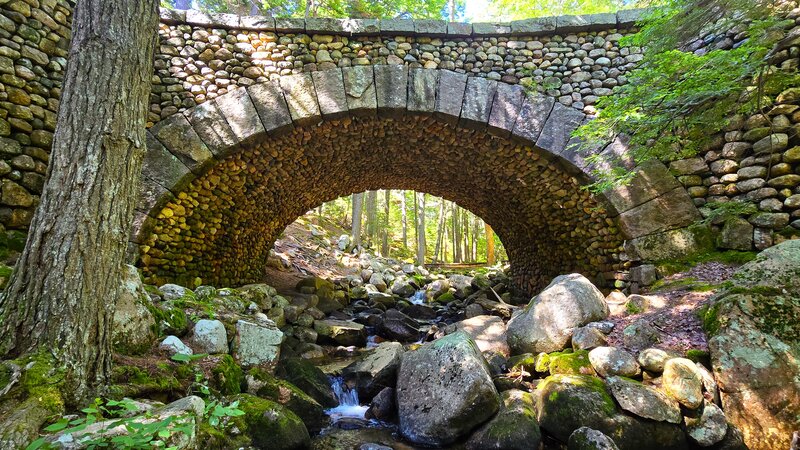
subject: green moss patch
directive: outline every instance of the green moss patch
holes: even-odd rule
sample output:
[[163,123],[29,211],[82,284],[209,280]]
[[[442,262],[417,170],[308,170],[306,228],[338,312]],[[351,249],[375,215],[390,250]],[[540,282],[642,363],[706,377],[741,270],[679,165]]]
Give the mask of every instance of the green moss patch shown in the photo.
[[213,385],[221,394],[226,395],[238,394],[242,392],[242,386],[244,383],[244,378],[242,369],[234,360],[231,356],[226,354],[220,358],[216,365],[211,370]]

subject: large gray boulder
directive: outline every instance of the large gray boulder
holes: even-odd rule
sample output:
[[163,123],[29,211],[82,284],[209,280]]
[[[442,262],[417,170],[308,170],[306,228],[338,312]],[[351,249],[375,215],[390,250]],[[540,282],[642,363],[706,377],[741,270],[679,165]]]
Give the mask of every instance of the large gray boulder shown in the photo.
[[272,321],[268,320],[258,323],[242,320],[237,321],[236,326],[235,349],[235,355],[240,364],[245,367],[268,364],[276,362],[280,354],[280,348],[284,338],[284,334],[278,329]]
[[571,274],[557,277],[523,309],[514,315],[507,325],[507,339],[513,354],[549,352],[564,350],[570,342],[573,331],[577,328],[591,322],[605,319],[608,315],[608,309],[603,295],[588,279],[578,274]]
[[623,377],[611,376],[606,379],[607,387],[621,408],[640,417],[657,421],[664,421],[677,424],[681,423],[682,419],[680,407],[676,401],[668,397],[659,391],[643,384]]
[[195,324],[192,341],[200,352],[212,354],[223,353],[228,353],[228,348],[227,333],[222,322],[218,320],[210,320],[204,319],[199,321]]
[[456,329],[465,331],[474,340],[478,347],[483,352],[495,352],[507,356],[511,354],[507,343],[506,332],[506,327],[503,321],[500,317],[487,315],[480,315],[456,323]]
[[560,441],[567,442],[574,431],[582,427],[588,427],[613,437],[614,441],[620,450],[684,450],[688,448],[685,436],[679,425],[649,420],[626,414],[618,408],[613,398],[609,393],[603,380],[595,376],[579,375],[552,375],[538,385],[536,392],[537,417],[541,428]]
[[346,382],[354,382],[358,392],[360,401],[365,402],[369,401],[382,390],[387,387],[394,388],[396,384],[397,372],[404,352],[402,344],[395,342],[384,342],[341,371]]
[[135,267],[126,264],[123,274],[123,285],[116,303],[115,311],[113,316],[112,337],[112,343],[116,351],[126,354],[136,354],[144,352],[152,345],[156,338],[155,327],[156,323],[154,317],[147,307],[150,301]]
[[399,372],[396,391],[400,433],[414,443],[432,446],[448,445],[465,436],[477,426],[489,419],[497,412],[500,405],[500,397],[492,381],[489,367],[475,344],[466,333],[459,331],[422,346],[415,351],[404,353]]
[[746,445],[752,450],[765,450],[777,448],[789,448],[793,431],[800,429],[800,319],[800,240],[791,240],[765,250],[753,261],[741,267],[731,279],[733,286],[719,293],[706,313],[703,321],[705,330],[709,337],[709,348],[714,375],[719,386],[723,409],[728,420],[741,431]]
[[502,393],[503,404],[497,415],[477,430],[466,443],[466,450],[502,449],[507,450],[525,450],[538,448],[541,440],[541,434],[537,420],[533,396],[529,393],[518,390],[509,390]]

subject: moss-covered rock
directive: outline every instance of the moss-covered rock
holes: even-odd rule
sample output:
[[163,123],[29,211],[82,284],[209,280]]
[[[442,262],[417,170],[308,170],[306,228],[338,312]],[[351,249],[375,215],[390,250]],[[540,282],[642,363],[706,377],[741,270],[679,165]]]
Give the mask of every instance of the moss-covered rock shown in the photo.
[[212,386],[224,395],[238,394],[242,392],[242,387],[244,383],[244,375],[241,368],[230,355],[226,354],[218,357],[218,361],[211,370],[212,378]]
[[622,450],[636,450],[645,448],[656,450],[681,450],[689,448],[684,435],[678,425],[642,419],[625,414],[617,408],[615,401],[609,393],[602,379],[593,376],[579,375],[552,375],[539,384],[535,393],[538,419],[541,428],[559,440],[566,443],[573,432],[583,426],[598,430],[612,438]]
[[503,402],[497,415],[475,432],[466,443],[467,450],[499,449],[510,450],[525,450],[539,447],[541,436],[534,405],[534,399],[531,394],[518,390],[508,390],[502,393]]
[[252,368],[247,374],[247,389],[248,393],[277,402],[286,407],[302,419],[311,433],[316,433],[327,425],[329,421],[322,405],[293,384],[285,380],[278,379],[266,370],[259,368]]
[[296,386],[315,400],[324,407],[335,407],[338,403],[333,393],[328,377],[320,369],[304,359],[298,358],[288,358],[281,361],[276,368],[276,375],[288,381]]
[[111,385],[107,393],[111,398],[120,399],[125,397],[136,398],[144,397],[166,401],[176,400],[186,394],[190,385],[194,380],[194,373],[188,365],[169,363],[165,363],[146,368],[128,364],[117,364],[113,366]]
[[574,352],[557,352],[549,354],[549,360],[548,369],[551,375],[559,374],[572,375],[593,375],[594,371],[588,357],[588,351],[584,350],[579,350]]
[[155,329],[159,337],[170,335],[174,335],[178,337],[183,337],[188,333],[189,327],[189,322],[186,314],[183,308],[175,306],[169,302],[165,302],[158,305],[149,304],[148,308],[155,320]]
[[249,438],[253,447],[274,450],[299,450],[308,448],[310,444],[310,437],[308,431],[300,418],[287,408],[276,402],[247,394],[239,394],[232,399],[239,402],[238,407],[246,414],[231,419],[233,426]]
[[748,447],[754,450],[789,447],[793,430],[800,427],[800,331],[800,240],[785,242],[765,250],[735,273],[729,286],[721,291],[702,315],[704,329],[709,337],[709,349],[713,370],[721,392],[722,406],[730,422],[740,429]]

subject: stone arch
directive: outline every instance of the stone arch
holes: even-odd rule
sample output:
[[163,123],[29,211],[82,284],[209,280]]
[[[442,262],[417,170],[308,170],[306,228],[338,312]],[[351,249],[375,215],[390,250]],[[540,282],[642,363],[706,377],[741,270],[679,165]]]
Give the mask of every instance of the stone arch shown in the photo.
[[[147,153],[143,173],[143,186],[132,240],[141,251],[140,264],[153,282],[174,279],[191,285],[195,277],[213,284],[235,284],[257,281],[259,264],[265,263],[264,250],[287,224],[316,204],[349,193],[378,188],[418,189],[456,201],[485,219],[497,230],[507,247],[516,279],[525,289],[537,288],[561,271],[580,271],[589,275],[623,269],[621,243],[684,227],[700,217],[688,195],[661,163],[653,162],[630,168],[639,172],[632,185],[592,197],[579,186],[591,179],[592,168],[579,153],[571,132],[587,119],[583,113],[555,102],[553,98],[527,94],[522,87],[454,72],[386,65],[351,67],[293,75],[239,89],[160,121],[148,131]],[[346,138],[357,140],[352,146],[381,168],[378,179],[350,180],[327,191],[319,184],[335,182],[329,177],[304,186],[308,195],[299,190],[291,192],[296,204],[291,208],[282,200],[272,202],[258,182],[263,172],[283,170],[282,154],[292,156],[286,163],[299,175],[308,164],[322,170],[348,154],[336,155],[340,148],[332,145],[328,156],[320,146]],[[431,148],[448,145],[450,158],[468,158],[498,189],[482,188],[467,177],[452,178],[478,193],[431,182],[431,178],[444,172],[383,167],[377,150],[402,158],[402,132],[410,135],[435,163],[449,166],[448,160]],[[222,210],[256,206],[246,199],[260,194],[276,213],[250,214],[235,223],[220,223],[234,217]],[[594,152],[625,158],[625,140],[620,138]],[[207,226],[214,230],[215,249],[189,252],[185,249],[209,237]],[[234,187],[213,184],[226,167],[236,173]],[[196,200],[206,194],[224,197],[225,206],[207,206]],[[213,227],[198,219],[203,207],[216,210]],[[234,269],[244,255],[248,258],[247,270]],[[358,139],[374,139],[372,154]],[[536,219],[536,208],[547,221]],[[564,206],[557,199],[569,195]],[[433,134],[445,136],[434,143]],[[315,161],[302,161],[311,154]],[[291,171],[281,179],[291,179]]]

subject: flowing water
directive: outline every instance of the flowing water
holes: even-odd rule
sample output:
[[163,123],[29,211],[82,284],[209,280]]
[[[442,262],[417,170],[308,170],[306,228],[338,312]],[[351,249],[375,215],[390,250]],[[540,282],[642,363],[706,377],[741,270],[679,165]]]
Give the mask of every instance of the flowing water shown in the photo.
[[334,423],[342,419],[350,418],[364,420],[368,406],[364,406],[359,404],[358,390],[348,387],[341,377],[331,377],[331,384],[335,395],[339,403],[336,407],[326,410],[326,412],[331,418]]
[[425,302],[425,290],[421,289],[422,290],[417,290],[413,296],[409,299],[413,304],[424,304]]

